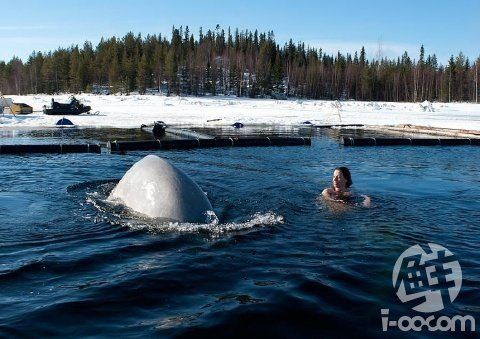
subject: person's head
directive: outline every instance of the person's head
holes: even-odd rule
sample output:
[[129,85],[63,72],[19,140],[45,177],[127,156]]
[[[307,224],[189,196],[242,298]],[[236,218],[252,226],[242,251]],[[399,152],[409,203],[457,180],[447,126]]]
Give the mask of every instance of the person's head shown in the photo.
[[339,167],[334,170],[332,180],[332,184],[334,189],[338,191],[344,191],[348,189],[352,184],[351,174],[348,168],[346,167]]

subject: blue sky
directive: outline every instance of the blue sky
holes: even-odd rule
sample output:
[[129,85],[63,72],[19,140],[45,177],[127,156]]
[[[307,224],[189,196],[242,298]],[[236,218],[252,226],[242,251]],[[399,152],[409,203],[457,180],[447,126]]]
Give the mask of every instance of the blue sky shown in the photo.
[[218,23],[223,29],[228,27],[264,31],[273,30],[278,43],[282,44],[290,38],[317,47],[321,47],[329,53],[350,52],[360,49],[363,44],[366,48],[368,57],[375,57],[380,49],[383,56],[393,57],[400,56],[406,49],[413,58],[418,58],[419,45],[424,44],[427,54],[435,53],[443,64],[451,54],[457,55],[460,50],[471,59],[480,56],[480,0],[444,0],[360,1],[306,1],[302,0],[288,1],[279,0],[255,1],[208,1],[154,1],[138,0],[96,1],[86,0],[42,1],[21,0],[15,3],[10,2],[1,6],[0,35],[0,60],[8,60],[15,55],[25,60],[33,50],[46,51],[75,44],[82,45],[86,39],[96,45],[101,37],[121,36],[130,31],[144,35],[161,33],[169,36],[172,26],[188,25],[193,33],[197,36],[199,27],[214,29]]

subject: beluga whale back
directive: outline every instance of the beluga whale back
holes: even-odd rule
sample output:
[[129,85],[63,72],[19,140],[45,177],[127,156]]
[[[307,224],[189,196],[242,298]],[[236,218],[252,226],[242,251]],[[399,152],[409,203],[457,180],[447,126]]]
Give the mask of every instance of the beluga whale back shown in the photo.
[[120,201],[125,205],[135,211],[152,218],[163,218],[181,222],[204,223],[208,222],[208,211],[212,211],[212,207],[206,195],[194,181],[185,173],[164,159],[154,155],[148,155],[133,165],[126,173],[110,194],[109,200]]

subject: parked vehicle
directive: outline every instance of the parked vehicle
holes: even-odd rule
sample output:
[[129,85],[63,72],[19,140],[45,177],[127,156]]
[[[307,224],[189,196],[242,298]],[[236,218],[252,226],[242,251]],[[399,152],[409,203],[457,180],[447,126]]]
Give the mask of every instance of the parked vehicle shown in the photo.
[[62,103],[56,102],[52,97],[52,104],[50,108],[47,108],[45,105],[43,108],[44,114],[51,115],[77,115],[88,112],[92,109],[90,106],[86,106],[82,104],[73,96],[72,96],[69,103]]

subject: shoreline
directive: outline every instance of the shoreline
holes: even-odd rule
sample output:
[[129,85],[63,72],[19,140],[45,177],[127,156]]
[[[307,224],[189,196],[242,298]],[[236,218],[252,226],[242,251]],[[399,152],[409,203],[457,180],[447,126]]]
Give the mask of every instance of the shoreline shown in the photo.
[[[367,132],[388,134],[392,136],[400,135],[404,136],[409,135],[422,138],[427,138],[433,136],[452,138],[480,139],[480,131],[467,130],[461,129],[435,128],[424,126],[398,125],[394,126],[382,125],[364,125],[361,127],[354,127],[345,129]],[[31,132],[40,131],[59,130],[58,126],[42,126],[36,127],[30,126],[24,127],[12,126],[0,127],[0,138],[3,137],[2,132]],[[260,124],[249,124],[248,127],[255,128],[293,128],[332,129],[339,130],[344,127],[323,127],[319,128],[309,125],[282,125]],[[82,126],[75,126],[71,127],[62,127],[63,130],[67,131],[71,129],[100,130],[140,130],[140,127],[124,127],[112,126],[108,127]],[[228,125],[219,125],[212,126],[178,125],[172,125],[173,127],[182,129],[197,128],[228,128],[232,126]]]
[[[160,120],[170,125],[204,127],[216,127],[227,126],[239,121],[247,125],[302,126],[303,122],[308,121],[315,125],[358,124],[412,133],[417,128],[428,134],[449,133],[476,135],[480,130],[480,104],[470,103],[400,103],[392,102],[305,100],[295,99],[289,100],[257,99],[218,96],[212,97],[188,97],[148,95],[131,95],[127,96],[80,94],[77,98],[92,107],[92,113],[75,116],[67,116],[77,127],[100,128],[134,128]],[[17,103],[22,102],[33,107],[34,113],[28,115],[16,116],[6,113],[0,115],[0,130],[21,129],[33,129],[53,127],[62,116],[45,116],[41,110],[44,105],[50,106],[52,95],[42,95],[6,96]],[[67,102],[70,94],[52,96],[59,102]]]

